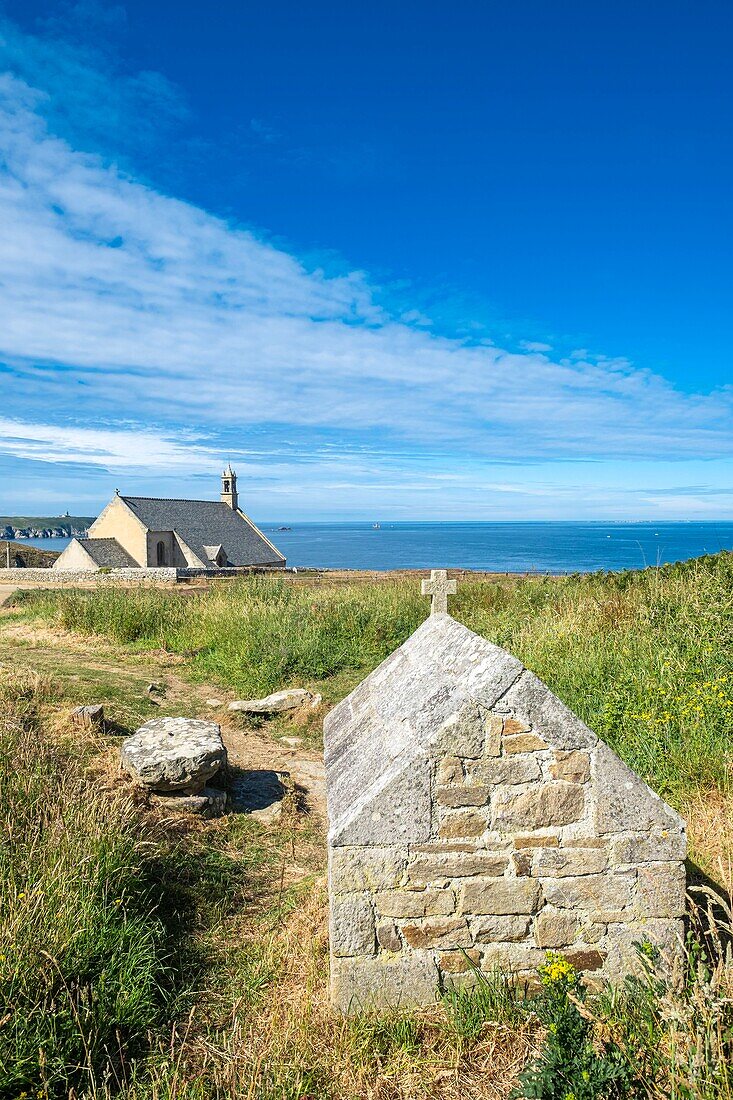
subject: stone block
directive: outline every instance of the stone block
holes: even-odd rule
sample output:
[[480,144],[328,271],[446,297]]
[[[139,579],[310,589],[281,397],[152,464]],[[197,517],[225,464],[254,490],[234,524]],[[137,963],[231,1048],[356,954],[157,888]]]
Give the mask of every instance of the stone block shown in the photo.
[[575,750],[567,751],[559,750],[555,752],[555,760],[550,764],[549,771],[553,778],[581,784],[587,782],[590,777],[590,755],[586,752]]
[[464,777],[462,760],[456,756],[447,756],[439,760],[436,771],[436,782],[439,787],[446,786],[456,783],[462,783]]
[[684,835],[685,831],[684,822],[674,810],[663,802],[608,746],[600,741],[592,755],[592,769],[596,796],[595,819],[596,832],[600,835],[628,832],[638,834],[666,830]]
[[531,850],[518,850],[512,853],[512,863],[515,873],[519,877],[526,876],[531,874],[532,866],[532,855]]
[[549,848],[558,847],[560,840],[557,834],[532,834],[528,835],[518,835],[514,837],[514,846],[519,849],[526,848]]
[[641,865],[638,869],[636,906],[639,917],[664,918],[676,918],[684,916],[685,911],[686,875],[684,864],[674,862]]
[[354,1013],[376,1009],[395,1009],[405,1006],[421,1006],[433,1004],[437,997],[439,975],[431,952],[413,952],[406,954],[368,958],[331,958],[331,999],[335,1007],[343,1013]]
[[471,947],[472,941],[466,920],[461,917],[429,917],[418,923],[409,923],[403,924],[401,929],[402,935],[410,947],[416,949],[443,948],[441,949]]
[[515,717],[509,716],[504,719],[503,726],[503,731],[504,735],[508,736],[530,732],[530,728],[525,722]]
[[632,899],[632,889],[635,883],[635,876],[630,876],[623,873],[616,874],[609,871],[599,874],[543,880],[543,888],[546,899],[550,904],[561,908],[594,911],[601,909],[624,909],[631,905]]
[[525,940],[528,932],[530,920],[529,916],[505,915],[485,915],[471,920],[471,931],[476,942],[513,942]]
[[460,757],[478,757],[483,753],[485,733],[484,718],[476,700],[469,700],[461,706],[459,710],[450,716],[433,736],[432,747],[435,754],[447,753]]
[[540,908],[542,901],[542,891],[538,882],[533,879],[486,878],[469,880],[462,886],[460,895],[459,912],[474,915],[521,915],[534,913]]
[[502,717],[498,715],[484,713],[485,741],[485,746],[484,750],[487,757],[498,757],[501,752],[501,742],[503,726],[503,721]]
[[418,918],[436,915],[449,915],[455,911],[455,896],[452,890],[402,890],[398,889],[375,894],[375,900],[377,911],[381,916],[397,918]]
[[535,756],[530,754],[522,755],[518,754],[502,757],[486,758],[479,761],[473,761],[467,762],[466,769],[468,775],[472,781],[492,786],[499,784],[521,784],[536,781],[541,777],[541,770],[539,762]]
[[649,834],[618,838],[612,844],[612,859],[615,864],[634,864],[665,861],[683,860],[686,852],[686,834],[676,829],[672,830],[655,830]]
[[504,831],[566,825],[578,820],[582,816],[585,805],[584,787],[559,781],[553,781],[524,790],[518,794],[504,790],[498,792],[493,802],[492,827]]
[[608,954],[604,951],[592,948],[582,947],[563,952],[564,956],[578,971],[585,972],[591,972],[600,970],[603,966]]
[[373,955],[375,951],[375,923],[370,894],[348,894],[331,898],[331,909],[330,932],[332,953],[337,956],[356,956]]
[[[391,732],[385,731],[382,738],[374,738],[368,747],[360,738],[359,747],[364,751],[356,753],[356,743],[348,754],[343,754],[343,769],[327,768],[327,788],[330,826],[329,841],[332,846],[353,845],[381,845],[418,843],[429,839],[431,822],[430,793],[430,766],[417,745],[408,746],[387,766],[381,756],[381,740],[390,740]],[[364,774],[373,774],[379,780],[365,785]]]
[[531,946],[510,943],[504,944],[487,944],[482,953],[482,970],[488,972],[497,969],[504,971],[518,972],[535,971],[545,963],[546,959],[544,950]]
[[104,710],[102,704],[76,706],[71,715],[73,725],[83,728],[93,730],[101,730],[104,726]]
[[538,853],[535,859],[533,873],[540,877],[556,877],[577,876],[600,873],[607,867],[608,855],[605,850],[596,848],[574,848],[568,849],[563,847],[555,849],[545,849]]
[[418,855],[409,863],[407,871],[408,882],[418,884],[446,878],[459,878],[477,875],[492,876],[502,876],[508,865],[508,856],[482,850],[474,850],[469,852],[439,853]]
[[593,848],[602,849],[608,852],[610,849],[610,839],[591,836],[570,836],[563,839],[563,846],[567,848]]
[[164,793],[180,790],[196,793],[202,789],[208,780],[227,765],[227,752],[222,740],[220,727],[216,722],[178,717],[167,717],[149,720],[121,744],[121,765],[138,782],[155,791]]
[[590,921],[585,921],[581,923],[577,938],[583,942],[589,944],[595,944],[602,940],[607,933],[607,925]]
[[486,786],[478,786],[456,785],[447,787],[439,787],[436,791],[436,800],[441,806],[453,808],[484,805],[488,803],[489,791]]
[[545,949],[553,949],[567,946],[573,943],[577,936],[579,924],[577,916],[564,910],[546,908],[539,913],[535,919],[534,929],[535,939],[538,946]]
[[381,949],[388,952],[398,952],[402,950],[402,942],[396,926],[393,921],[384,921],[377,924],[376,931],[377,941]]
[[481,951],[475,947],[467,950],[459,950],[444,952],[439,956],[439,969],[446,974],[460,974],[469,972],[481,965]]
[[684,921],[678,917],[671,919],[643,919],[618,926],[605,938],[604,947],[608,952],[605,970],[610,974],[621,975],[642,973],[642,967],[638,958],[636,944],[647,941],[653,944],[660,950],[662,957],[657,971],[664,976],[670,975],[683,956],[684,933]]
[[406,857],[400,848],[334,847],[330,851],[329,872],[329,881],[330,891],[334,894],[365,891],[382,891],[397,887],[403,878],[406,862]]
[[440,821],[439,830],[439,837],[447,839],[465,837],[476,837],[482,835],[487,829],[487,818],[486,811],[472,810],[466,810],[455,810],[444,815]]
[[546,741],[534,733],[528,732],[511,735],[505,734],[503,738],[503,749],[505,754],[516,754],[527,753],[544,750],[549,747]]

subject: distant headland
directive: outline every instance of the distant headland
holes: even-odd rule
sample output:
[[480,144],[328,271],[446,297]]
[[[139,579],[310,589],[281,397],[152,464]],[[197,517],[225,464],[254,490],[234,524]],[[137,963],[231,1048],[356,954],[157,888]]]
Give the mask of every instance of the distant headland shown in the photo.
[[62,516],[0,516],[0,539],[48,538],[60,538],[78,536],[84,536],[96,517],[90,516],[72,516],[67,513]]

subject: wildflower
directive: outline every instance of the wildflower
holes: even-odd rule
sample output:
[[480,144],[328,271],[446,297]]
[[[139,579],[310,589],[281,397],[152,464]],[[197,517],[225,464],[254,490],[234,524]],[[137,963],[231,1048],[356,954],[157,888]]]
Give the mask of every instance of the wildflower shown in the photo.
[[559,954],[554,952],[547,952],[547,963],[540,970],[542,982],[549,987],[561,984],[574,985],[578,979],[574,966]]

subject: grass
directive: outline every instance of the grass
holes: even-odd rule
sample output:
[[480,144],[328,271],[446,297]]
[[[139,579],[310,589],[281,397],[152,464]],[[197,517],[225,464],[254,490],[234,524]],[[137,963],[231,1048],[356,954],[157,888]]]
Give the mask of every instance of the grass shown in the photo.
[[[701,928],[690,942],[686,974],[679,988],[630,983],[604,995],[570,993],[563,1036],[580,1036],[578,1050],[550,1044],[544,995],[516,989],[507,975],[492,975],[426,1009],[337,1019],[329,1008],[325,894],[311,821],[267,829],[236,815],[189,830],[172,830],[129,804],[111,781],[102,793],[90,794],[89,768],[103,776],[109,749],[94,743],[69,753],[59,715],[68,705],[49,681],[5,670],[0,817],[4,837],[1,930],[14,985],[0,985],[0,1079],[12,1067],[3,1098],[28,1093],[124,1100],[399,1100],[507,1097],[529,1066],[538,1082],[549,1064],[579,1079],[556,1095],[732,1100],[733,967],[721,942]],[[660,792],[688,816],[696,862],[730,889],[733,758],[731,747],[733,607],[733,554],[633,574],[463,580],[450,610],[458,620],[518,655]],[[179,677],[248,697],[289,685],[310,687],[335,703],[412,632],[429,610],[413,579],[305,586],[273,577],[219,583],[202,594],[151,589],[36,592],[22,597],[2,620],[17,632],[8,654],[14,666],[24,654],[59,673],[72,701],[104,701],[129,724],[152,709],[143,689],[156,660],[173,661]],[[604,1092],[592,1074],[596,1054],[623,1068],[624,1091]],[[57,647],[32,648],[23,641],[23,629],[50,640],[62,629],[76,632]],[[100,671],[97,651],[112,643],[120,674]],[[712,922],[724,938],[731,916],[718,908]],[[299,864],[305,871],[289,886],[285,867]]]
[[[451,609],[455,617],[479,633],[515,653],[662,795],[679,805],[696,790],[713,787],[728,793],[733,782],[730,730],[733,712],[733,554],[722,554],[674,566],[616,575],[462,581]],[[217,584],[201,595],[146,589],[41,592],[25,597],[24,611],[68,629],[99,634],[136,650],[158,647],[186,657],[189,674],[250,697],[295,684],[320,688],[329,703],[337,700],[419,626],[428,609],[414,580],[300,587],[284,579],[254,578]]]
[[[238,921],[253,897],[273,899],[271,886],[286,838],[270,835],[253,820],[237,817],[206,834],[183,832],[140,812],[127,794],[98,765],[95,744],[71,745],[61,716],[68,714],[61,687],[31,670],[16,669],[0,676],[0,1068],[0,1097],[15,1100],[20,1096],[57,1097],[118,1092],[177,1020],[191,1011],[205,990],[211,998],[222,994],[215,980],[216,966],[225,967],[232,937],[223,930]],[[240,940],[238,967],[243,974]],[[258,981],[251,966],[251,987]]]

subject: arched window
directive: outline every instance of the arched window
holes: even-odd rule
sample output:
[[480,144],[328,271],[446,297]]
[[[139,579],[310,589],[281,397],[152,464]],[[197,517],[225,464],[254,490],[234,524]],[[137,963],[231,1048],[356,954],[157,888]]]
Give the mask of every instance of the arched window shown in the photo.
[[157,566],[166,566],[166,550],[164,541],[161,540],[157,542]]
[[228,494],[230,491],[230,481],[228,480],[224,480],[223,487],[223,491]]

